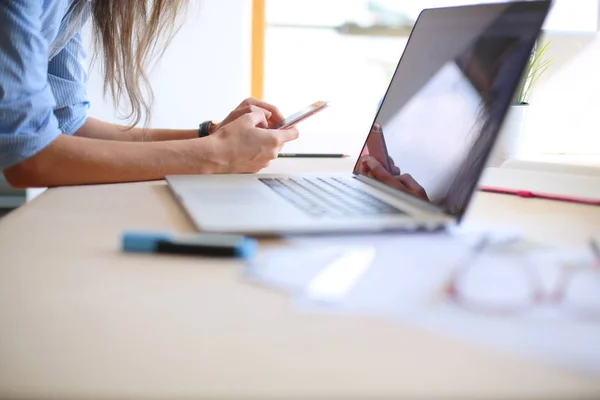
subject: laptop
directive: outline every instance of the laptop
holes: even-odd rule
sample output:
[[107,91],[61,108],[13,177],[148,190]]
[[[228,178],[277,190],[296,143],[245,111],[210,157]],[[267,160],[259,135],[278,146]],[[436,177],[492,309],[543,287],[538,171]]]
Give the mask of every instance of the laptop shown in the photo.
[[464,216],[522,76],[552,2],[552,0],[514,2],[427,9],[420,14],[386,92],[353,170],[339,174],[188,175],[168,176],[166,182],[200,231],[257,235],[273,235],[297,233],[369,232],[395,230],[440,230],[459,223]]

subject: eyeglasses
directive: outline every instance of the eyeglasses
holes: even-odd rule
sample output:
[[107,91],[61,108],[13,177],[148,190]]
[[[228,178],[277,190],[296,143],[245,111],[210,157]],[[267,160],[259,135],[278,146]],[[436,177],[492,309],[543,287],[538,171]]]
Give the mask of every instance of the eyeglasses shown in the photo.
[[[445,296],[458,305],[470,311],[489,314],[506,315],[528,311],[533,307],[546,306],[557,307],[575,317],[600,321],[600,246],[592,239],[589,244],[591,254],[584,257],[571,257],[559,258],[556,253],[545,250],[537,251],[521,246],[492,244],[488,237],[484,237],[470,252],[453,271],[444,288]],[[545,279],[552,275],[552,285]]]

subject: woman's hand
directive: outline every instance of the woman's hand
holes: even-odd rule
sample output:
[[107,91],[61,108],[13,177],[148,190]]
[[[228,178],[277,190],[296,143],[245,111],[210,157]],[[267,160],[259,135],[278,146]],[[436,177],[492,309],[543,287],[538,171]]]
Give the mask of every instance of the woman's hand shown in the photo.
[[298,132],[296,128],[281,130],[264,129],[270,124],[268,118],[274,114],[262,108],[258,108],[254,111],[246,112],[235,120],[226,124],[209,137],[201,140],[210,140],[214,151],[212,159],[216,166],[214,173],[255,173],[268,166],[273,159],[277,158],[279,152],[285,143],[298,138]]
[[390,172],[393,176],[402,174],[400,170],[395,164],[394,161],[387,153],[383,131],[381,125],[378,123],[374,123],[368,136],[366,144],[360,157],[367,156],[371,156],[378,160],[381,163],[385,163],[387,157]]
[[386,184],[415,196],[429,202],[429,199],[423,187],[415,181],[413,177],[409,174],[393,175],[389,172],[372,156],[363,156],[359,161],[359,172],[385,184]]
[[284,121],[285,118],[277,107],[252,97],[245,100],[235,109],[219,124],[213,125],[212,132],[215,132],[233,122],[245,114],[248,114],[257,111],[263,111],[266,117],[266,122],[261,122],[260,128],[267,128],[278,124]]

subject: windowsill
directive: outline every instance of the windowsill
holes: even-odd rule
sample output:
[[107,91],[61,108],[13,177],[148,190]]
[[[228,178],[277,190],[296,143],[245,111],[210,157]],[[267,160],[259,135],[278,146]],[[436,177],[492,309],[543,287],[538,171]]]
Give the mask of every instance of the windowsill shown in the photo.
[[595,155],[593,154],[586,155],[572,154],[540,154],[538,155],[524,156],[521,160],[527,161],[531,161],[552,163],[570,165],[589,166],[596,167],[600,167],[600,154]]

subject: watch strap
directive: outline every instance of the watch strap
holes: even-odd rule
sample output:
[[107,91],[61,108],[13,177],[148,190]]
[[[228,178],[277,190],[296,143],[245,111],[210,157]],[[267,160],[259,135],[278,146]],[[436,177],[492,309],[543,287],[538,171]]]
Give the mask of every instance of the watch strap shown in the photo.
[[213,123],[212,121],[203,121],[199,126],[199,137],[201,138],[209,136],[211,125],[212,127]]

